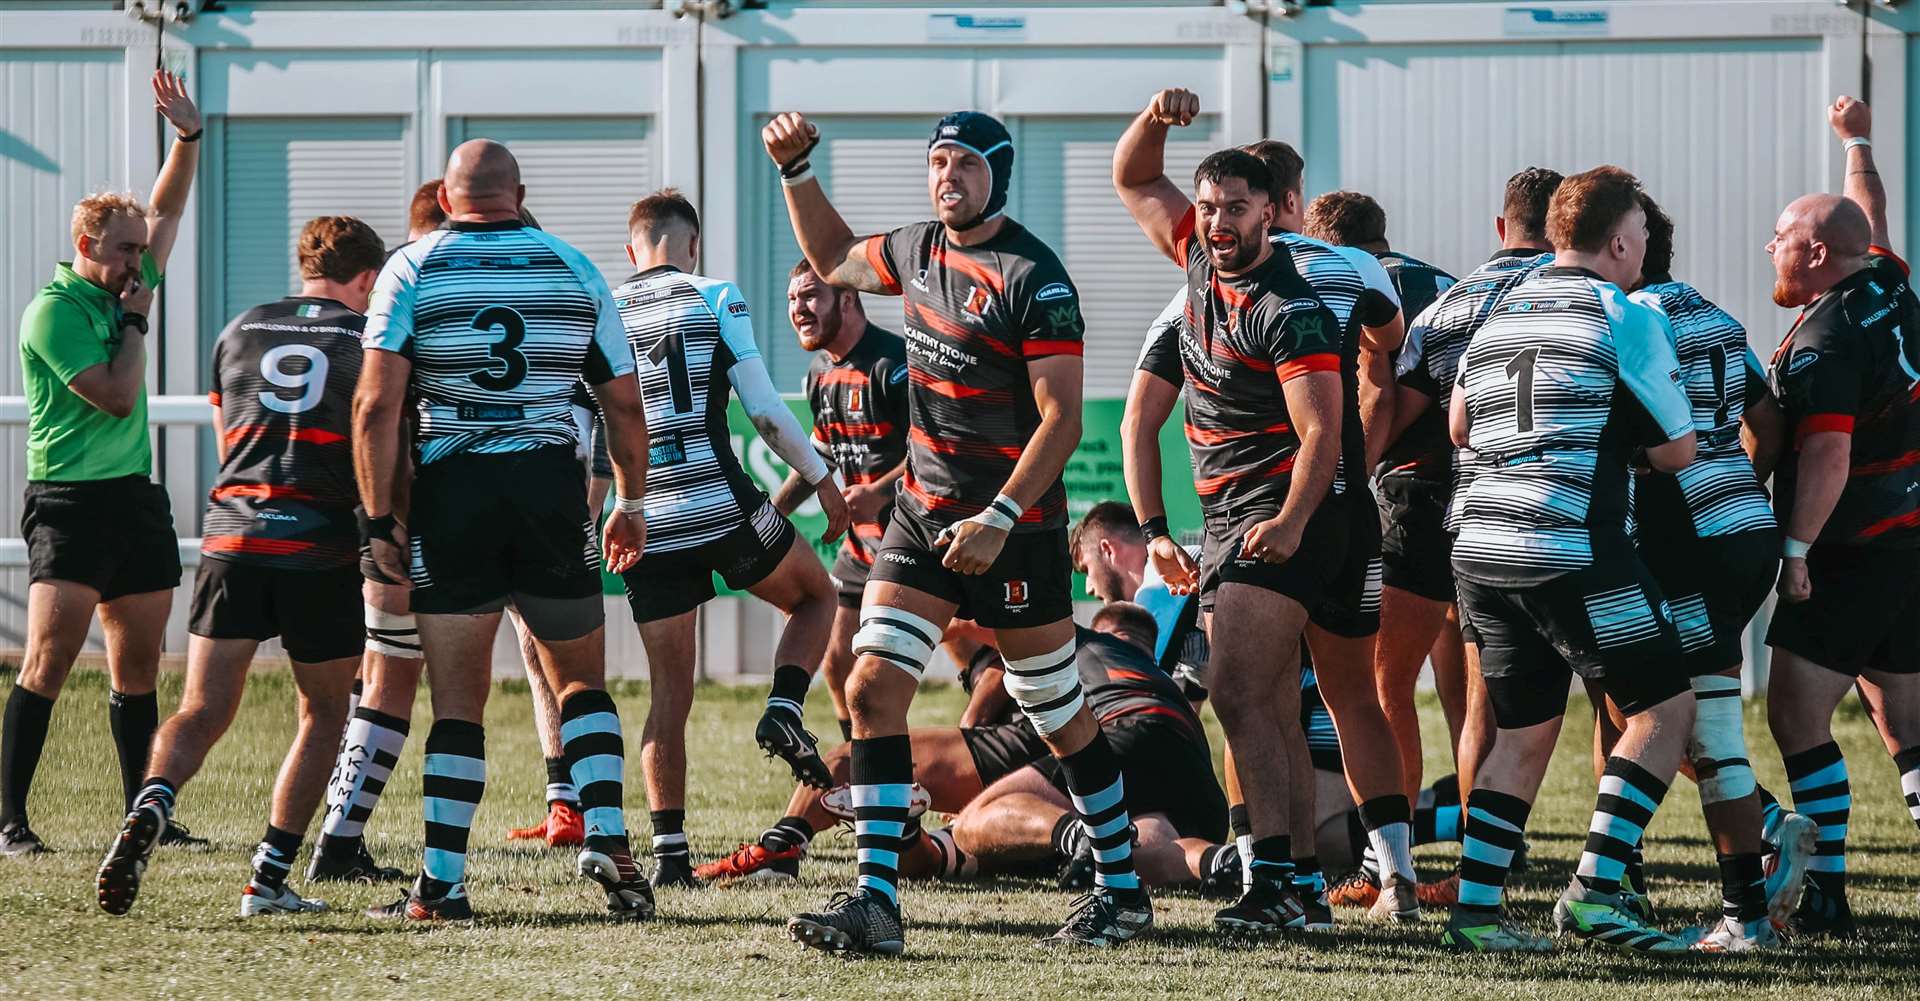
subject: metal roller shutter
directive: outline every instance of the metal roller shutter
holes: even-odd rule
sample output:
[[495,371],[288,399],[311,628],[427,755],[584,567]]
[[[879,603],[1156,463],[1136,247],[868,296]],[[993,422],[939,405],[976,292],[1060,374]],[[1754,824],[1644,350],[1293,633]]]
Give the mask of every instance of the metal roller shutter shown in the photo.
[[[1115,117],[1025,120],[1018,125],[1014,192],[1018,218],[1058,252],[1078,288],[1087,329],[1085,352],[1085,396],[1123,398],[1147,327],[1184,282],[1181,270],[1154,249],[1116,196],[1110,179],[1114,145],[1130,119]],[[1167,175],[1189,191],[1192,172],[1201,159],[1219,147],[1216,118],[1204,117],[1195,125],[1175,133],[1166,150]]]
[[482,137],[502,142],[515,153],[527,191],[526,204],[542,227],[587,254],[613,285],[633,272],[624,250],[628,239],[626,220],[630,205],[655,189],[656,160],[650,119],[639,117],[603,118],[469,118],[455,120],[449,129],[454,143]]
[[390,248],[406,240],[406,207],[410,193],[404,119],[238,118],[224,121],[220,168],[220,220],[216,267],[220,280],[219,311],[205,323],[207,343],[229,319],[246,308],[290,294],[299,286],[295,245],[301,227],[314,216],[351,215],[371,224]]

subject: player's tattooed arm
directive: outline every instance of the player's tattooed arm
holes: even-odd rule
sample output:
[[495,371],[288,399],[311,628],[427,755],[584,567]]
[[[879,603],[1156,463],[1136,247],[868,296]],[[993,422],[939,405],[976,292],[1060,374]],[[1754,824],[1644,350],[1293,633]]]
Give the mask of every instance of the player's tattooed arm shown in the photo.
[[1178,264],[1186,264],[1179,256],[1175,230],[1192,207],[1192,202],[1178,185],[1166,176],[1164,164],[1166,138],[1170,128],[1188,126],[1199,113],[1199,98],[1191,92],[1177,87],[1159,91],[1123,133],[1116,145],[1112,165],[1113,185],[1123,204],[1157,250]]
[[779,113],[762,129],[761,138],[769,156],[782,172],[782,187],[796,239],[812,269],[831,285],[876,294],[899,294],[899,288],[885,279],[867,257],[866,241],[856,236],[826,196],[806,161],[820,137],[817,128],[798,112]]
[[1864,211],[1870,223],[1870,243],[1884,248],[1890,240],[1885,187],[1875,161],[1870,143],[1872,130],[1871,110],[1866,102],[1842,95],[1828,109],[1829,124],[1838,138],[1845,142],[1856,138],[1866,139],[1869,143],[1858,143],[1845,150],[1846,164],[1844,194]]

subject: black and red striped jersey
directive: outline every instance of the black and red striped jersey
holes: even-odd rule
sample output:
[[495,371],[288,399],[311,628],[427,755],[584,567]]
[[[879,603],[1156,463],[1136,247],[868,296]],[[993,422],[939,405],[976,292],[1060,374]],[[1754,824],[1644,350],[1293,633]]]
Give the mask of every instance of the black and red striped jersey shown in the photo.
[[1774,496],[1782,528],[1790,524],[1796,495],[1800,441],[1809,433],[1844,430],[1852,435],[1848,480],[1817,541],[1825,544],[1904,548],[1920,547],[1920,300],[1912,290],[1906,264],[1889,250],[1873,247],[1865,266],[1810,303],[1771,360],[1771,383],[1792,429],[1791,448],[1777,466]]
[[[904,341],[900,336],[870,324],[846,356],[837,360],[825,351],[817,352],[805,376],[804,390],[812,412],[814,442],[848,486],[870,483],[896,468],[906,458],[908,426],[908,366]],[[884,532],[885,524],[852,525],[848,536],[856,555],[867,563]]]
[[1179,339],[1186,408],[1186,433],[1192,457],[1196,488],[1206,521],[1223,526],[1277,513],[1287,496],[1300,441],[1290,421],[1282,383],[1313,372],[1343,372],[1343,336],[1338,320],[1296,268],[1291,254],[1277,246],[1257,268],[1230,278],[1216,274],[1202,241],[1194,239],[1194,216],[1190,210],[1175,230],[1175,247],[1185,263],[1189,287]]
[[1154,718],[1176,726],[1200,747],[1207,747],[1204,727],[1176,681],[1155,662],[1151,653],[1113,635],[1077,627],[1076,664],[1088,709],[1098,724],[1105,725],[1124,718]]
[[[980,513],[1001,491],[1040,422],[1028,377],[1029,359],[1081,354],[1084,328],[1077,291],[1054,251],[1011,219],[990,240],[970,247],[951,243],[940,222],[915,223],[866,240],[865,254],[890,293],[903,296],[909,379],[908,468],[898,502],[902,509],[944,526]],[[1061,528],[1067,519],[1065,487],[1058,477],[1016,523],[1014,533]]]
[[355,514],[358,498],[350,444],[352,401],[361,366],[364,316],[329,298],[291,297],[241,313],[220,335],[214,347],[210,403],[220,408],[225,452],[204,516],[202,551],[205,556],[288,570],[320,570],[356,565],[359,541]]

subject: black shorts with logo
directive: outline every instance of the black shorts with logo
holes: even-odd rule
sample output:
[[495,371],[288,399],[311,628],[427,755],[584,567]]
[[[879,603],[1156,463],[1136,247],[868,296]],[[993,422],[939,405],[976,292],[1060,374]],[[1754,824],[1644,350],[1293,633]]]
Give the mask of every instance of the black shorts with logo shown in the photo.
[[[1135,817],[1152,812],[1165,815],[1181,837],[1195,837],[1218,843],[1226,840],[1228,829],[1228,802],[1214,775],[1211,753],[1205,743],[1196,741],[1182,724],[1137,713],[1101,723],[1101,728],[1121,763],[1127,809]],[[1057,760],[1049,754],[1033,764],[1055,788],[1070,795],[1064,773]]]
[[729,588],[743,592],[772,574],[790,550],[798,534],[791,522],[763,497],[756,512],[717,539],[694,546],[663,552],[648,552],[622,577],[636,624],[656,621],[690,612],[716,596],[713,575],[720,574]]
[[1040,761],[1052,761],[1051,752],[1026,717],[1020,715],[1006,722],[961,728],[961,736],[971,756],[984,788],[1022,768]]
[[837,602],[840,607],[858,609],[862,604],[864,588],[871,571],[871,563],[860,559],[856,552],[856,545],[850,538],[842,542],[830,572],[836,590]]
[[355,567],[308,571],[273,569],[203,555],[196,575],[188,629],[193,635],[216,639],[243,639],[263,641],[279,636],[290,659],[302,663],[317,663],[359,656],[366,640],[359,568]]
[[983,575],[963,575],[942,565],[945,547],[933,544],[941,528],[901,508],[895,508],[868,579],[899,584],[956,604],[955,617],[969,619],[989,629],[1034,627],[1061,621],[1072,616],[1071,565],[1067,550],[1067,529],[1060,528],[1010,534],[999,556]]
[[1807,602],[1777,601],[1766,642],[1835,672],[1857,676],[1865,669],[1898,674],[1920,673],[1920,550],[1816,544],[1808,555],[1807,565],[1812,591]]
[[1269,563],[1256,557],[1241,557],[1241,547],[1245,532],[1255,524],[1272,516],[1271,512],[1253,514],[1222,528],[1210,518],[1201,553],[1201,608],[1210,612],[1220,583],[1245,583],[1286,596],[1310,610],[1318,608],[1333,592],[1346,565],[1345,558],[1352,536],[1348,526],[1348,506],[1341,500],[1330,498],[1312,515],[1294,554],[1283,563]]
[[1512,730],[1545,722],[1564,713],[1572,672],[1598,683],[1626,715],[1634,715],[1690,689],[1686,661],[1662,591],[1644,564],[1629,553],[1602,557],[1592,565],[1565,573],[1543,583],[1510,586],[1479,583],[1463,575],[1458,578],[1461,614],[1479,637],[1481,669],[1499,728]]
[[1321,602],[1309,608],[1309,617],[1313,624],[1337,636],[1359,638],[1375,635],[1380,627],[1380,590],[1382,582],[1381,533],[1375,500],[1369,490],[1350,491],[1334,502],[1349,505],[1347,521],[1349,533],[1348,546]]
[[56,580],[80,584],[98,591],[102,602],[134,594],[171,590],[179,585],[182,574],[178,543],[166,490],[143,475],[88,481],[29,481],[25,490],[20,531],[28,549],[29,581]]
[[1376,487],[1381,530],[1382,583],[1430,600],[1451,603],[1457,598],[1451,560],[1454,536],[1443,527],[1451,484],[1405,476],[1383,476]]
[[421,466],[415,474],[409,512],[411,607],[416,614],[459,614],[499,610],[516,594],[552,599],[596,598],[601,590],[599,545],[580,464],[570,448],[555,445],[522,452],[485,454],[459,453]]
[[1637,550],[1663,591],[1692,677],[1718,673],[1744,662],[1744,631],[1773,590],[1780,562],[1781,534],[1773,528],[1721,536],[1649,536],[1642,539]]

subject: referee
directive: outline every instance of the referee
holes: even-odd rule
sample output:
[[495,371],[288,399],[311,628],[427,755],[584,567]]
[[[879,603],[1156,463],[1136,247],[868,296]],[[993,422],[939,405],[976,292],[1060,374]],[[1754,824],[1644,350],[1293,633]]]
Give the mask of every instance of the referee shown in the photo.
[[[202,118],[179,77],[157,70],[152,79],[157,109],[178,133],[145,208],[131,194],[93,194],[76,205],[70,226],[76,254],[30,302],[21,319],[20,348],[28,410],[28,464],[22,521],[29,559],[28,633],[24,657],[0,727],[0,857],[47,851],[28,823],[27,802],[54,704],[99,608],[111,681],[110,718],[128,808],[140,785],[158,716],[155,682],[164,631],[181,570],[169,501],[163,488],[152,481],[145,378],[147,315],[178,231],[197,164]],[[173,823],[160,838],[162,844],[188,841],[184,827]]]

